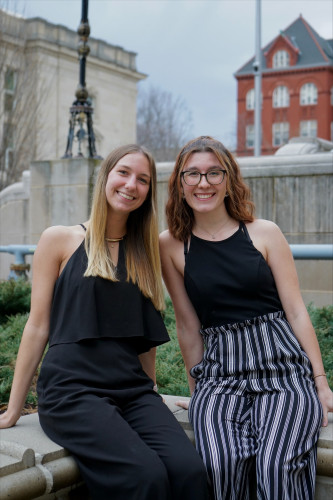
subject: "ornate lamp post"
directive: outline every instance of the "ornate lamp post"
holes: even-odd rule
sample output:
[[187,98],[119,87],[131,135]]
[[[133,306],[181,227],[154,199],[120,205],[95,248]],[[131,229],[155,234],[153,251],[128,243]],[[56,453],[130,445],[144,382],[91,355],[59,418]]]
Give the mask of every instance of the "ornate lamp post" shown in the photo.
[[88,158],[93,158],[102,159],[97,153],[95,145],[95,137],[93,129],[93,122],[92,118],[93,110],[86,86],[85,78],[86,64],[86,59],[90,51],[90,49],[87,43],[90,32],[88,17],[88,0],[82,0],[82,12],[80,25],[77,31],[80,37],[78,49],[79,59],[80,64],[79,71],[79,84],[75,94],[76,99],[70,108],[70,112],[69,129],[67,141],[66,151],[63,158],[73,158],[72,149],[74,138],[76,138],[78,143],[78,152],[76,157],[83,157],[82,148],[87,136],[88,142]]

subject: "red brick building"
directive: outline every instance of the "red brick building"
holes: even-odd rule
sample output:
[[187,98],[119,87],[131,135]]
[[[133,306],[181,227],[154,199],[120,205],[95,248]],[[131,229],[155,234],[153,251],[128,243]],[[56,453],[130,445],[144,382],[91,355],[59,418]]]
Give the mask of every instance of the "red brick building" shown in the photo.
[[[261,85],[262,99],[262,138],[261,151],[263,155],[272,154],[292,137],[318,137],[328,140],[333,140],[333,40],[324,40],[301,16],[262,49],[261,55],[262,81]],[[254,72],[253,67],[254,57],[235,73],[238,86],[237,137],[237,148],[236,155],[241,156],[253,156],[254,140]]]

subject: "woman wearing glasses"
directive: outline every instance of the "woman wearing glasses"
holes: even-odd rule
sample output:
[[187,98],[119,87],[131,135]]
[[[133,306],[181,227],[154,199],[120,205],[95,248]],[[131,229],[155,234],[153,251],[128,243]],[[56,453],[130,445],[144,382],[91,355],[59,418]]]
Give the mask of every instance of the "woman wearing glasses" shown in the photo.
[[42,428],[50,438],[67,449],[76,461],[93,500],[208,500],[207,476],[203,463],[181,427],[155,390],[155,352],[157,346],[169,340],[160,312],[164,305],[158,246],[155,163],[150,153],[140,146],[130,144],[113,150],[101,165],[95,186],[90,220],[83,224],[69,227],[57,226],[47,229],[42,235],[34,257],[31,312],[22,337],[8,409],[0,418],[0,428],[13,426],[18,419],[33,376],[48,341],[49,348],[43,360],[38,382],[39,416]]
[[[249,191],[242,179],[239,167],[230,153],[221,143],[209,137],[200,137],[187,143],[179,154],[169,182],[169,199],[167,205],[168,230],[161,233],[160,240],[163,276],[175,309],[178,336],[187,371],[192,396],[189,405],[189,418],[194,428],[197,449],[205,462],[215,499],[245,500],[253,497],[257,499],[313,499],[316,465],[316,447],[321,423],[327,425],[328,411],[332,411],[333,395],[328,386],[315,333],[300,294],[294,262],[287,242],[277,226],[269,221],[255,219]],[[179,406],[188,407],[184,401]]]

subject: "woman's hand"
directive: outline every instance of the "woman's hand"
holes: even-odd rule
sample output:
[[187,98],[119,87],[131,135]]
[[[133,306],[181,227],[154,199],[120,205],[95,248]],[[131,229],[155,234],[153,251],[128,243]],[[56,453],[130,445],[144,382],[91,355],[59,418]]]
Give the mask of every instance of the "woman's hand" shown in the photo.
[[330,389],[327,382],[326,377],[319,377],[315,380],[317,391],[318,397],[321,403],[323,411],[323,417],[322,426],[325,427],[328,425],[328,412],[333,412],[333,393]]
[[7,411],[4,412],[4,413],[0,415],[0,429],[4,429],[12,427],[16,424],[17,421],[20,417],[20,415],[16,416],[10,415],[11,414]]
[[180,407],[186,410],[188,410],[189,405],[189,401],[181,400],[179,400],[175,402],[175,405]]

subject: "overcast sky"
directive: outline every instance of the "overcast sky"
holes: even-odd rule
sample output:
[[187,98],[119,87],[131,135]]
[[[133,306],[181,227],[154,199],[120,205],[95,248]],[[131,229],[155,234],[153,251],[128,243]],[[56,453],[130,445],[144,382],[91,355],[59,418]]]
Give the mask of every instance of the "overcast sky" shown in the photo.
[[[233,74],[255,54],[255,16],[256,0],[89,0],[89,10],[88,15],[92,36],[137,53],[137,69],[149,76],[140,86],[156,85],[184,99],[193,116],[193,136],[209,134],[222,141],[229,147],[235,146],[236,122],[236,105],[237,85]],[[262,0],[262,46],[266,45],[301,14],[312,27],[324,38],[333,38],[333,0]],[[41,16],[51,22],[64,25],[76,31],[81,17],[81,0],[17,0],[20,9],[24,8],[25,17]],[[85,79],[89,86],[89,65]]]

